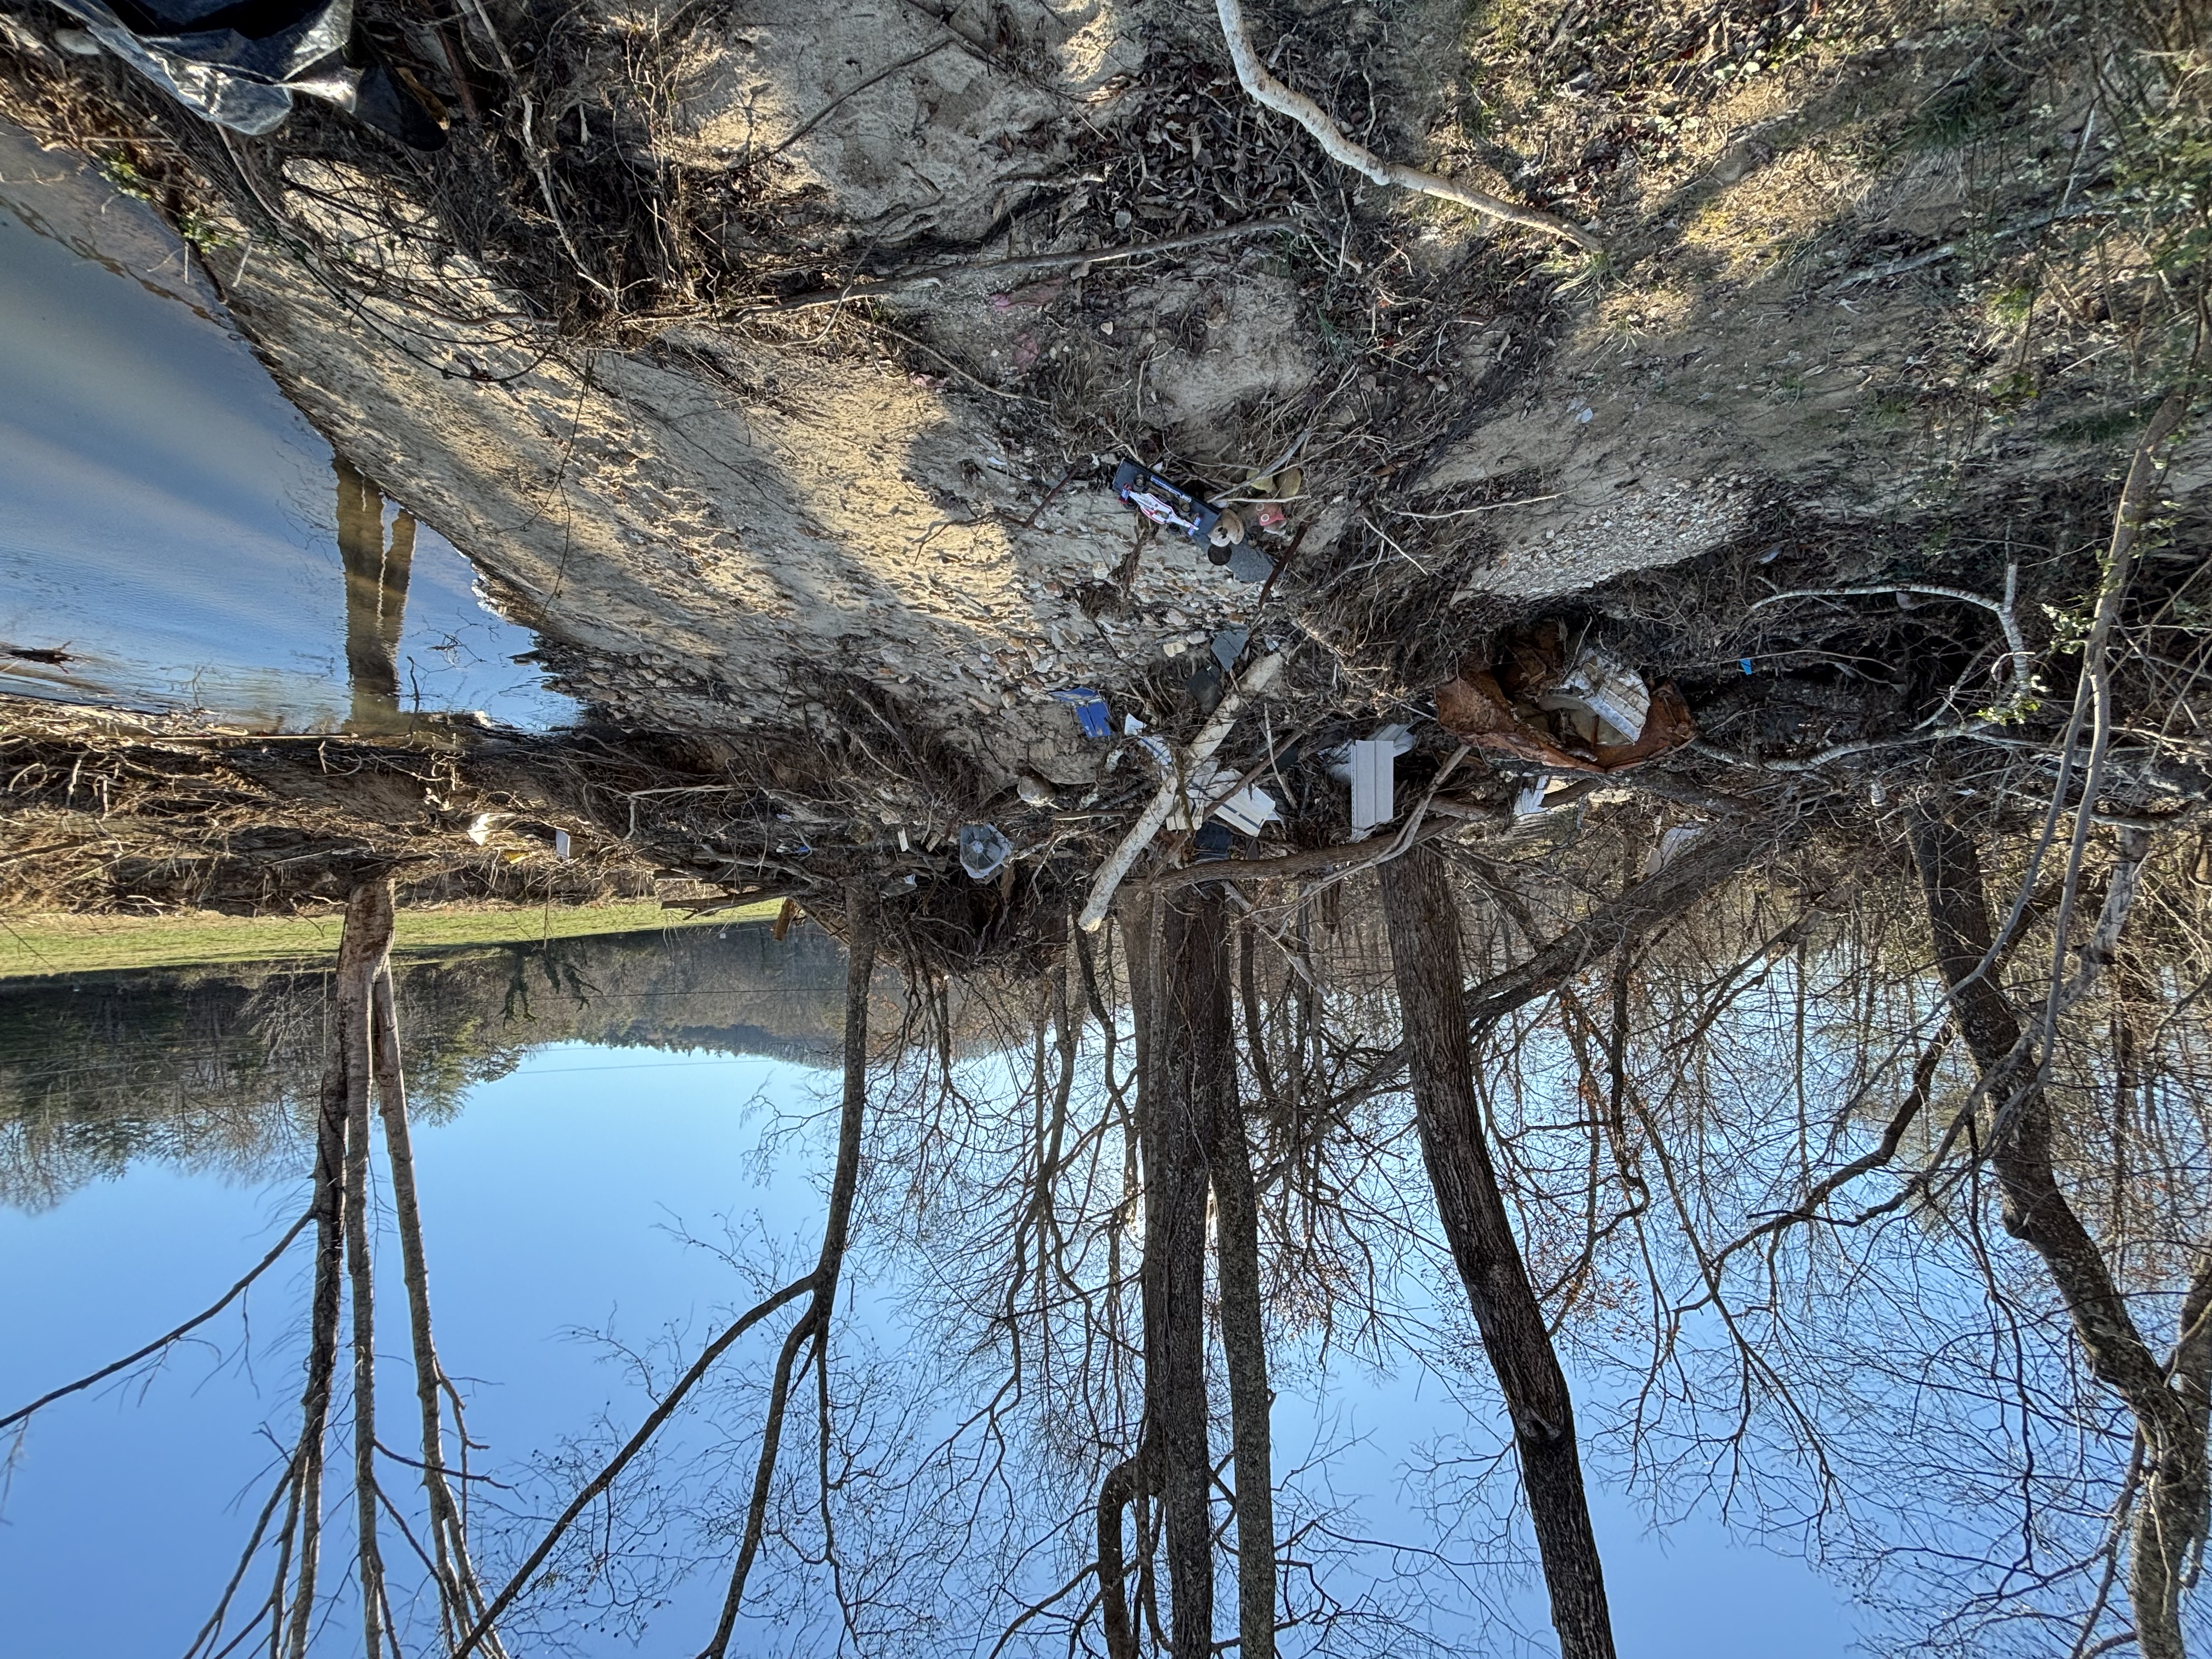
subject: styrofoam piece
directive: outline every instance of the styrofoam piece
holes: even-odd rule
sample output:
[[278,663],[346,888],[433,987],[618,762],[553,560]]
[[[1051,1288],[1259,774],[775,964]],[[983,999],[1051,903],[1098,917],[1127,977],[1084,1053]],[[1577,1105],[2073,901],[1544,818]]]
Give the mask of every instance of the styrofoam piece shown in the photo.
[[1632,742],[1640,737],[1649,715],[1650,694],[1643,678],[1615,657],[1588,647],[1580,653],[1556,689],[1543,700],[1549,707],[1557,700],[1579,703],[1620,734],[1620,741]]

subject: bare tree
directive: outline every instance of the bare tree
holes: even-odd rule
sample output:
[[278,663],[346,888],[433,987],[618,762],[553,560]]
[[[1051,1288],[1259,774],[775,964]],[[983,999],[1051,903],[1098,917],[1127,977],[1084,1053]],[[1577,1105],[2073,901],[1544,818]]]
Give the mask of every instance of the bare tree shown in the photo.
[[1424,846],[1383,866],[1382,885],[1422,1148],[1446,1237],[1506,1404],[1559,1641],[1565,1659],[1611,1659],[1614,1648],[1605,1589],[1583,1483],[1571,1399],[1507,1212],[1472,1083],[1457,910],[1437,853]]

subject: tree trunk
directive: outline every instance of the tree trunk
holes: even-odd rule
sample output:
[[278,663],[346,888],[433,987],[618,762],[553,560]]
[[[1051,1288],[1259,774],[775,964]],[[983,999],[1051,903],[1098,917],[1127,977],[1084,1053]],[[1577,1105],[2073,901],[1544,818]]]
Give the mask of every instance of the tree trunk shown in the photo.
[[1212,1561],[1205,1357],[1205,1273],[1208,1162],[1222,1053],[1228,1046],[1228,988],[1221,902],[1211,894],[1158,905],[1159,935],[1139,1115],[1146,1210],[1146,1249],[1141,1276],[1145,1318],[1146,1485],[1161,1500],[1171,1605],[1171,1644],[1179,1659],[1209,1655],[1212,1639]]
[[401,726],[397,663],[416,535],[415,520],[403,509],[396,518],[387,548],[382,522],[384,502],[380,491],[342,458],[336,458],[337,539],[345,583],[346,650],[352,701],[349,731],[383,732]]
[[[352,1418],[357,1572],[367,1659],[378,1659],[382,1650],[381,1617],[385,1578],[380,1546],[374,1402],[375,1364],[374,1285],[367,1199],[370,1180],[370,1102],[373,1068],[371,1029],[374,981],[383,967],[393,926],[390,882],[375,881],[356,887],[349,905],[336,1003],[345,1060],[344,1241],[350,1291],[350,1336],[353,1384]],[[361,933],[361,949],[350,950],[356,930]]]
[[[1939,969],[1949,992],[1958,1027],[1989,1090],[1990,1159],[1998,1178],[2004,1230],[2036,1252],[2051,1277],[2094,1375],[2121,1397],[2135,1419],[2143,1444],[2145,1473],[2130,1530],[2129,1590],[2142,1659],[2184,1659],[2179,1600],[2191,1554],[2204,1532],[2212,1484],[2207,1457],[2206,1372],[2212,1361],[2207,1333],[2185,1322],[2172,1382],[2138,1330],[2103,1255],[2058,1184],[2052,1157],[2051,1110],[2036,1059],[2021,1048],[2020,1022],[1984,964],[1994,935],[1984,879],[1972,838],[1926,808],[1914,819],[1913,841]],[[2212,1297],[2212,1271],[2201,1265],[2184,1306],[2184,1319],[2201,1327]]]
[[[411,1153],[411,1138],[392,976],[387,965],[373,984],[371,1038],[378,1102],[391,1170],[395,1222],[400,1242],[420,1421],[422,1478],[430,1520],[434,1569],[455,1642],[483,1613],[483,1600],[468,1544],[465,1515],[448,1479],[442,1435],[441,1394],[452,1389],[434,1347],[419,1202]],[[504,1657],[495,1638],[487,1635],[483,1646],[496,1659]],[[453,1395],[458,1425],[460,1398]]]
[[1612,1659],[1614,1649],[1602,1573],[1587,1504],[1568,1389],[1515,1238],[1493,1167],[1473,1087],[1457,912],[1437,852],[1419,847],[1382,866],[1381,881],[1421,1145],[1442,1222],[1510,1414],[1563,1659]]
[[388,889],[374,883],[356,886],[349,896],[334,977],[333,1003],[317,1123],[313,1200],[316,1241],[301,1436],[294,1456],[294,1484],[283,1533],[283,1565],[296,1571],[283,1648],[289,1659],[303,1659],[310,1639],[319,1560],[325,1441],[337,1363],[349,1210],[360,1202],[359,1194],[348,1192],[348,1119],[356,1085],[366,1090],[371,1065],[368,1044],[368,1011],[373,976],[388,949],[392,925]]
[[1216,1083],[1208,1165],[1216,1207],[1218,1284],[1222,1337],[1230,1392],[1234,1455],[1240,1659],[1273,1659],[1276,1586],[1272,1468],[1271,1397],[1260,1285],[1257,1200],[1244,1116],[1237,1095],[1224,980],[1222,989],[1219,1027],[1210,1033],[1218,1043],[1218,1059],[1206,1069]]

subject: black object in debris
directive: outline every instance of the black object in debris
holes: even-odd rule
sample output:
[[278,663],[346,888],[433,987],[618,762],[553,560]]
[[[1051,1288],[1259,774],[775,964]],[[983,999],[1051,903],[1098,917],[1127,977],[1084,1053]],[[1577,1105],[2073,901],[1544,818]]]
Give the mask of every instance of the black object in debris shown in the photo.
[[1276,568],[1275,560],[1247,544],[1240,544],[1224,550],[1230,556],[1224,561],[1233,578],[1245,583],[1263,583],[1273,575]]
[[293,111],[295,94],[313,96],[347,110],[367,125],[416,149],[441,148],[446,135],[420,103],[377,58],[355,29],[354,0],[55,0],[59,8],[78,19],[99,44],[204,118],[248,136],[265,135],[281,125]]
[[1211,715],[1219,704],[1224,693],[1223,670],[1212,656],[1194,654],[1190,659],[1190,666],[1182,681],[1182,687],[1201,716]]
[[1171,483],[1159,475],[1133,462],[1122,462],[1117,468],[1111,483],[1115,494],[1157,526],[1181,530],[1194,540],[1206,544],[1220,517],[1219,509],[1210,506],[1190,492]]
[[1231,856],[1233,846],[1232,832],[1229,826],[1217,820],[1210,819],[1195,832],[1192,845],[1194,863],[1201,863],[1224,860]]

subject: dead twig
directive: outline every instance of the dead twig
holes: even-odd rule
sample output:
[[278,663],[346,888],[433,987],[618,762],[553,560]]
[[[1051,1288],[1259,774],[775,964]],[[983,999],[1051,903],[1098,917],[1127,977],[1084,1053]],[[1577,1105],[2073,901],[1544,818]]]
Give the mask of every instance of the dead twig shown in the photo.
[[1267,72],[1249,41],[1238,0],[1217,0],[1218,15],[1239,82],[1255,101],[1299,123],[1333,159],[1376,182],[1439,198],[1492,217],[1562,238],[1595,253],[1604,252],[1603,245],[1593,234],[1553,214],[1511,204],[1421,170],[1385,161],[1349,139],[1316,101],[1288,88]]

